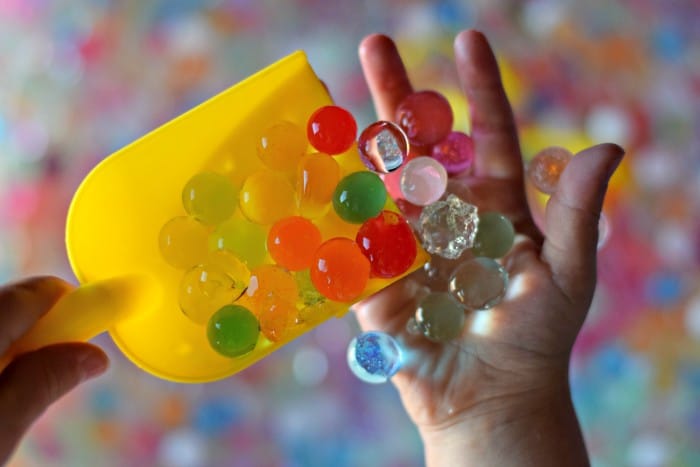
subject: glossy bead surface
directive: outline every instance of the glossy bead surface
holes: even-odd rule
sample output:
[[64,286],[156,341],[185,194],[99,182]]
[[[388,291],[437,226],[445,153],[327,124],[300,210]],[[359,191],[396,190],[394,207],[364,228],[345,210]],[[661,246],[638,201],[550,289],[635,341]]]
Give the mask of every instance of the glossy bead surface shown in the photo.
[[407,137],[401,128],[397,125],[391,122],[385,121],[378,121],[373,123],[363,130],[358,140],[358,150],[362,161],[367,168],[378,173],[386,173],[393,172],[401,166],[408,155],[409,145]]
[[296,208],[295,190],[284,175],[280,173],[267,171],[259,171],[246,178],[240,193],[240,202],[241,212],[252,222],[265,225],[273,223],[278,220],[295,214]]
[[201,223],[188,216],[180,216],[172,219],[162,226],[159,236],[159,246],[162,257],[172,266],[179,269],[187,269],[202,262],[206,258],[208,250],[208,231]]
[[263,226],[251,222],[241,216],[232,219],[219,225],[209,237],[209,245],[211,250],[227,250],[241,260],[250,268],[256,267],[265,261],[267,254],[265,240],[266,231]]
[[510,250],[513,245],[515,235],[515,231],[513,225],[508,218],[497,212],[479,213],[479,223],[472,250],[474,255],[492,258],[499,258],[504,256]]
[[220,263],[210,263],[196,266],[187,271],[182,278],[179,291],[179,304],[183,313],[194,322],[202,324],[206,322],[216,310],[232,302],[239,297],[247,284],[245,276],[241,277],[242,271],[230,270]]
[[362,381],[373,384],[383,383],[387,381],[401,368],[402,360],[401,350],[395,339],[386,333],[375,331],[370,331],[362,334],[352,339],[347,349],[347,361],[352,372]]
[[460,257],[465,250],[473,246],[479,223],[477,208],[451,193],[446,200],[442,200],[425,207],[421,213],[418,223],[418,232],[425,250],[432,254],[438,255],[444,258],[453,259]]
[[535,155],[528,165],[527,170],[527,175],[532,184],[541,192],[551,195],[555,192],[562,172],[573,156],[567,149],[561,147],[553,146],[544,149]]
[[382,180],[375,173],[363,171],[349,174],[338,183],[333,195],[333,206],[339,217],[349,223],[360,224],[370,218],[377,216],[384,207],[387,197],[386,189]]
[[317,150],[326,154],[333,155],[341,154],[349,149],[355,141],[357,133],[357,125],[353,116],[346,110],[340,107],[331,105],[322,107],[317,110],[310,116],[307,126],[307,137],[312,146]]
[[310,271],[311,282],[321,294],[332,300],[342,302],[352,302],[360,296],[366,287],[370,276],[370,263],[354,241],[344,238],[332,238],[321,245],[316,252]]
[[247,309],[238,305],[228,305],[223,307],[214,314],[208,322],[207,331],[207,336],[210,344],[215,351],[224,356],[229,357],[238,357],[247,354],[255,348],[259,334],[259,323],[256,317]]
[[399,214],[389,211],[382,211],[377,217],[367,220],[360,228],[356,237],[356,242],[363,253],[370,261],[372,275],[376,277],[389,278],[395,277],[407,271],[413,263],[417,254],[416,242],[411,228],[406,220]]
[[444,96],[434,91],[427,90],[413,93],[406,97],[397,107],[395,120],[406,134],[411,144],[422,145],[433,145],[444,139],[452,129],[453,123],[453,114],[450,104]]
[[299,163],[297,175],[296,188],[299,200],[299,211],[302,216],[313,219],[324,215],[331,205],[332,197],[341,176],[341,171],[337,161],[333,158],[321,153],[315,153],[304,156]]
[[508,277],[505,269],[492,259],[483,257],[476,257],[460,264],[453,272],[448,285],[451,296],[468,309],[474,310],[491,308],[500,302],[505,294],[507,285]]
[[434,145],[431,152],[431,156],[442,164],[449,175],[455,175],[467,172],[472,168],[474,160],[474,146],[472,138],[463,132],[453,131],[448,134],[446,138]]
[[182,196],[183,205],[188,214],[205,224],[216,224],[227,220],[237,208],[238,190],[226,176],[212,172],[202,172],[194,176],[188,181],[183,189]]
[[409,161],[402,170],[400,185],[403,198],[413,204],[421,206],[426,206],[439,200],[445,192],[447,186],[448,176],[444,167],[436,160],[430,157],[425,156],[421,156]]
[[288,271],[280,266],[265,264],[251,270],[251,276],[248,287],[245,294],[252,299],[253,307],[253,311],[256,315],[260,315],[265,309],[266,300],[271,298],[291,303],[296,303],[298,293],[298,289],[296,281],[293,275]]
[[416,312],[415,318],[415,322],[422,333],[429,339],[436,342],[447,342],[457,338],[462,334],[465,321],[465,309],[458,303],[447,293],[430,293],[419,302]]
[[281,219],[271,226],[267,239],[268,251],[275,262],[291,271],[297,271],[308,268],[311,264],[315,251],[321,243],[321,234],[318,228],[311,221],[298,216]]
[[281,121],[272,125],[266,129],[261,136],[258,147],[258,155],[265,165],[271,169],[281,171],[287,172],[295,170],[299,161],[306,151],[307,145],[306,135],[303,128],[289,121]]

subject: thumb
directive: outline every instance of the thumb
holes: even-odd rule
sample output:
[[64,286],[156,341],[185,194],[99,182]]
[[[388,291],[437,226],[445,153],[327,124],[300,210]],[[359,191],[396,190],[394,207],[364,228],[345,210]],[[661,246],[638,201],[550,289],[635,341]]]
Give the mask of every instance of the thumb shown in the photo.
[[42,414],[47,407],[83,381],[103,373],[108,365],[108,359],[104,352],[95,346],[83,343],[72,343],[49,346],[17,357],[0,375],[0,441],[0,466],[5,462],[18,442],[37,417]]
[[573,301],[581,299],[590,300],[596,281],[596,260],[598,236],[598,224],[601,210],[609,179],[619,164],[625,151],[617,145],[608,143],[591,147],[579,153],[569,162],[561,176],[555,193],[548,201],[545,214],[545,240],[542,250],[542,260],[549,264],[555,282],[566,296]]

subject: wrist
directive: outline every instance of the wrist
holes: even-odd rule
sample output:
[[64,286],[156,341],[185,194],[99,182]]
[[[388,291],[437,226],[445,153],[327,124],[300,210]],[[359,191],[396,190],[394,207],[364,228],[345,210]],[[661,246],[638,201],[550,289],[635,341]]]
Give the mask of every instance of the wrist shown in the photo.
[[503,396],[485,400],[467,411],[438,426],[418,426],[425,448],[426,465],[430,467],[454,465],[515,466],[533,465],[542,466],[589,466],[585,446],[571,398],[567,377],[536,391],[509,396]]

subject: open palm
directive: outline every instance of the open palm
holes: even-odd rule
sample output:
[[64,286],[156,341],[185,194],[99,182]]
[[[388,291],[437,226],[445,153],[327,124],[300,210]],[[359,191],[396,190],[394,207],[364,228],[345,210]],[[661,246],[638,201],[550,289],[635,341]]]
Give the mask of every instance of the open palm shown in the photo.
[[[624,153],[617,145],[603,144],[587,149],[575,157],[562,175],[557,193],[551,197],[546,209],[544,237],[534,224],[525,194],[522,158],[513,114],[502,85],[496,60],[484,36],[477,31],[464,31],[454,40],[458,74],[470,110],[476,157],[474,173],[451,181],[449,190],[477,205],[480,211],[499,211],[510,219],[517,230],[516,244],[501,261],[510,278],[506,298],[493,309],[469,313],[463,335],[453,343],[434,343],[406,331],[406,323],[415,312],[417,301],[429,290],[445,290],[444,278],[428,279],[421,270],[355,306],[360,325],[366,330],[382,330],[398,338],[406,350],[406,361],[402,370],[392,379],[410,416],[420,428],[438,428],[456,423],[470,416],[501,409],[511,401],[529,393],[547,389],[554,382],[566,383],[570,352],[590,305],[596,281],[596,250],[599,214],[609,177]],[[360,45],[360,60],[380,119],[392,120],[397,106],[413,90],[394,43],[387,36],[371,35]],[[457,264],[469,255],[454,261],[433,258],[439,269],[449,270],[444,263]]]

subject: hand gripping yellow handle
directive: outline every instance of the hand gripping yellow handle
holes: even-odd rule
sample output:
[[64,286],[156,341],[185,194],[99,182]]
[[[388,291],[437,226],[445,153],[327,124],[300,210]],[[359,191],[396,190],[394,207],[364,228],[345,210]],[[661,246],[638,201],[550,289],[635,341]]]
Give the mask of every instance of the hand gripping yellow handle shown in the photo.
[[156,281],[145,275],[133,275],[98,281],[79,287],[64,296],[18,341],[13,344],[10,350],[0,361],[0,371],[6,367],[14,356],[52,344],[80,341],[86,341],[108,330],[116,323],[130,319],[133,315],[157,308],[161,298],[160,287]]

